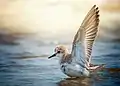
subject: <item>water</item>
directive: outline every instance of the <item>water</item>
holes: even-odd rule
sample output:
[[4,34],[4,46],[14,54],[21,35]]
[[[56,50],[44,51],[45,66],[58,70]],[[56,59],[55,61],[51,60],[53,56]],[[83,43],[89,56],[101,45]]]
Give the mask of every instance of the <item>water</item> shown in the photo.
[[[119,86],[120,82],[120,69],[119,71],[120,65],[120,43],[108,43],[96,42],[96,44],[94,46],[93,54],[93,58],[92,62],[96,64],[106,64],[106,69],[102,71],[101,71],[94,75],[88,78],[70,79],[67,76],[63,74],[59,68],[58,59],[56,58],[51,59],[47,59],[47,55],[49,55],[53,53],[53,48],[54,50],[55,45],[42,45],[42,46],[37,42],[30,42],[27,40],[28,41],[19,40],[19,43],[21,44],[15,45],[0,45],[0,86]],[[40,57],[38,58],[28,58],[24,59],[24,57],[22,57],[26,55],[32,56],[36,55],[40,55]],[[68,48],[70,48],[70,45],[67,45]]]

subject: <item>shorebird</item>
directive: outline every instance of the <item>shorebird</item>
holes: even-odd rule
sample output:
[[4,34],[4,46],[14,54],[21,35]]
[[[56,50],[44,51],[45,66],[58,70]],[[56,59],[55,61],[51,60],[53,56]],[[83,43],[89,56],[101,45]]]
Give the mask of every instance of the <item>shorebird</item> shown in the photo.
[[94,5],[87,14],[84,19],[74,38],[72,46],[72,50],[70,54],[65,46],[61,45],[57,46],[54,51],[56,52],[52,55],[47,58],[51,58],[56,56],[60,58],[59,59],[60,67],[63,73],[71,77],[75,77],[88,76],[90,75],[90,71],[93,70],[93,71],[103,66],[104,65],[93,65],[91,62],[91,56],[93,44],[95,39],[97,35],[99,22],[99,11],[98,7],[95,6],[97,5]]

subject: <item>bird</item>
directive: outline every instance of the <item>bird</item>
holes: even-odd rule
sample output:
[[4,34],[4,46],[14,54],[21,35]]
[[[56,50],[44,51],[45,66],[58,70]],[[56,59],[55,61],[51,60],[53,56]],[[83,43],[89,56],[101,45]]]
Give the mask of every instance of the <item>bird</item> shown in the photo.
[[89,11],[85,17],[77,32],[74,37],[74,39],[72,43],[72,49],[70,53],[69,53],[67,48],[63,45],[58,45],[54,50],[55,53],[47,58],[49,58],[49,59],[56,56],[57,57],[59,58],[60,69],[61,69],[63,73],[70,77],[80,77],[84,76],[86,77],[90,76],[90,72],[91,70],[94,71],[104,66],[102,65],[95,65],[91,63],[91,57],[92,57],[91,55],[94,42],[98,33],[99,19],[99,9],[95,4]]

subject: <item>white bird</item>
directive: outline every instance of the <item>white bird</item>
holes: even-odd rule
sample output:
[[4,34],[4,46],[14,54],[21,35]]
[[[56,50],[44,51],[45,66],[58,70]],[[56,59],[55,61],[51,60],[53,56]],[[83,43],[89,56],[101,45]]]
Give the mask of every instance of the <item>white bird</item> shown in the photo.
[[100,66],[96,65],[92,65],[91,63],[91,59],[92,47],[98,31],[99,19],[99,13],[98,6],[97,8],[95,4],[87,14],[81,25],[76,34],[74,38],[72,46],[72,50],[70,54],[65,46],[60,45],[55,48],[55,54],[54,54],[47,58],[50,58],[56,56],[60,58],[60,66],[63,73],[71,77],[75,77],[88,76],[90,75],[90,71],[93,70],[93,71],[101,67],[101,64]]

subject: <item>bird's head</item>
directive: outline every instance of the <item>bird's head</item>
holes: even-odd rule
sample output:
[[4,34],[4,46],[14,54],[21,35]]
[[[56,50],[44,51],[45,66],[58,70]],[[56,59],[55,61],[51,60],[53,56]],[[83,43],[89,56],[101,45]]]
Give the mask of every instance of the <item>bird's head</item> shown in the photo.
[[58,45],[60,46],[57,46],[54,50],[55,53],[47,58],[51,58],[56,56],[61,58],[65,55],[68,54],[68,51],[66,47],[62,45]]

